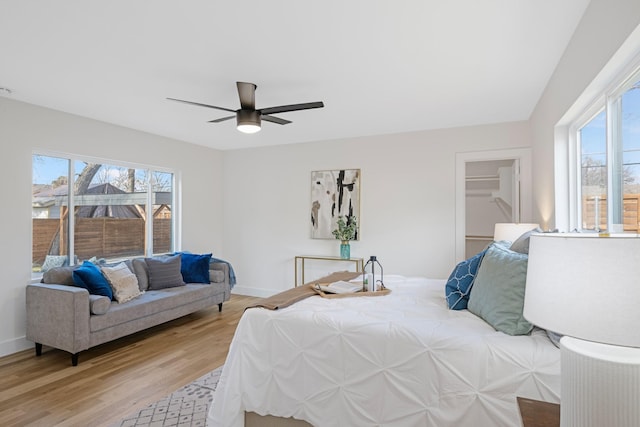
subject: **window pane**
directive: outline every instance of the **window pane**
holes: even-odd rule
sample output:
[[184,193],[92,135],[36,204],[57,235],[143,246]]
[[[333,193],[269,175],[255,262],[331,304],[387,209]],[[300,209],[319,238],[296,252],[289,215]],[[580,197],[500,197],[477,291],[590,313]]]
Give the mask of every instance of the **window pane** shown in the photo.
[[150,180],[153,202],[153,254],[159,254],[173,251],[173,243],[172,238],[173,234],[172,223],[173,174],[162,172],[151,172]]
[[32,272],[36,274],[52,267],[68,264],[68,218],[67,214],[68,202],[68,192],[69,160],[41,155],[32,155]]
[[581,210],[582,228],[602,230],[607,228],[607,171],[606,138],[606,112],[602,111],[579,131],[581,159],[581,185],[582,205]]
[[621,96],[621,133],[623,157],[622,174],[624,217],[624,227],[625,231],[638,231],[640,219],[640,127],[640,81],[638,81],[627,91]]
[[111,260],[133,256],[141,256],[145,254],[145,241],[146,221],[145,208],[147,197],[145,190],[138,182],[142,172],[133,169],[111,165],[90,163],[75,161],[76,176],[74,196],[75,212],[75,221],[74,240],[75,254],[80,261],[93,258]]

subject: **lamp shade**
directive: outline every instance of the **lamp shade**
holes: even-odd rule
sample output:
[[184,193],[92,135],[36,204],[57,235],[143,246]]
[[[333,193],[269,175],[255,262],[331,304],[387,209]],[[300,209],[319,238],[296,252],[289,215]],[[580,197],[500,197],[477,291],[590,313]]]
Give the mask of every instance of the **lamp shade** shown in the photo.
[[530,322],[538,326],[563,335],[604,344],[634,347],[640,347],[640,260],[640,238],[624,236],[601,237],[597,235],[569,233],[565,234],[532,234],[530,242],[524,308],[524,317]]
[[496,223],[494,229],[494,240],[497,241],[506,240],[512,242],[516,240],[523,234],[540,226],[539,224],[531,223]]

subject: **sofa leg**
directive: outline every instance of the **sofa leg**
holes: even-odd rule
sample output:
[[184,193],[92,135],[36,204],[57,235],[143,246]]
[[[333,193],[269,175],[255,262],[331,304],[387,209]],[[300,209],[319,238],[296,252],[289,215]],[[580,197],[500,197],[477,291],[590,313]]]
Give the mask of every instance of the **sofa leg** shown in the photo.
[[43,345],[40,343],[35,343],[35,348],[36,356],[41,356],[42,354],[42,349]]
[[75,353],[71,355],[72,361],[72,366],[77,366],[78,364],[78,357],[79,353]]
[[219,310],[220,313],[222,310],[223,303],[220,303],[218,304]]

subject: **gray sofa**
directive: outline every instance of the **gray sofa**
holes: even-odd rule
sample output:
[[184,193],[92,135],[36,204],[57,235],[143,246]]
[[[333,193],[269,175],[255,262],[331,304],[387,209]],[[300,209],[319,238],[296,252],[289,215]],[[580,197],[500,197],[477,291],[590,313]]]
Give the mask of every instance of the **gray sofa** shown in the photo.
[[73,366],[78,365],[78,353],[89,348],[189,314],[196,311],[216,305],[222,310],[222,304],[230,298],[229,264],[213,261],[209,266],[210,284],[188,283],[184,285],[154,290],[148,288],[149,279],[148,270],[139,266],[145,264],[143,259],[127,260],[127,264],[137,277],[140,290],[145,292],[133,299],[119,304],[104,296],[90,295],[86,288],[74,286],[72,274],[74,267],[62,267],[50,270],[44,274],[43,283],[29,284],[26,290],[26,311],[27,317],[26,338],[35,343],[36,355],[41,356],[43,345],[60,349],[71,353]]

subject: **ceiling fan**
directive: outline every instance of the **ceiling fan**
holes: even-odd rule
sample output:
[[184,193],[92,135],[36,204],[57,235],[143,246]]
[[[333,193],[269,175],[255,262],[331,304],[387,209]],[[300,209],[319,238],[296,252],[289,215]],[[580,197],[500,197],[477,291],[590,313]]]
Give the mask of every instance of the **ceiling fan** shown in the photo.
[[291,121],[272,116],[272,114],[324,107],[323,102],[314,102],[255,109],[255,91],[257,87],[254,83],[236,82],[240,101],[240,109],[235,110],[227,108],[195,102],[172,98],[166,98],[170,100],[236,113],[232,115],[209,121],[211,123],[219,123],[231,119],[235,117],[237,121],[237,129],[242,132],[247,133],[253,133],[258,132],[261,128],[261,120],[263,120],[282,125],[291,123]]

